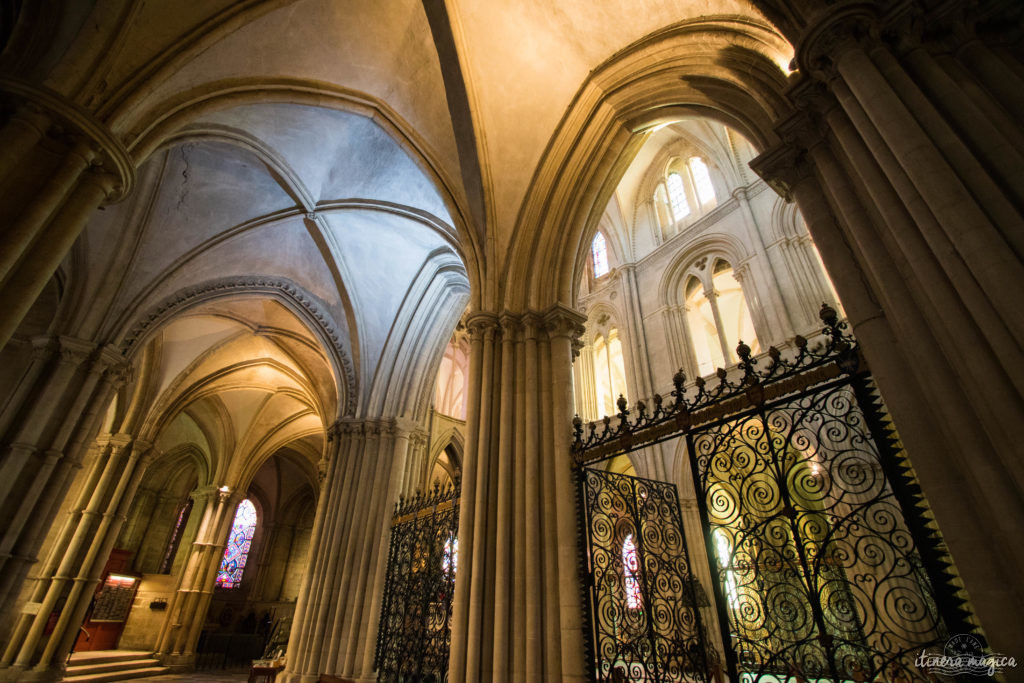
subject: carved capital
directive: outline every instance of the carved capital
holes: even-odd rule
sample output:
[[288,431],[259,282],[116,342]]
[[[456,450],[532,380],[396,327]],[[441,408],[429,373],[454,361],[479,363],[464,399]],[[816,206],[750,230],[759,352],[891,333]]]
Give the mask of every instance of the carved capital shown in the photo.
[[57,349],[60,355],[60,362],[77,366],[83,363],[89,358],[96,347],[94,343],[69,337],[57,337]]
[[537,340],[544,327],[544,322],[541,316],[536,313],[531,311],[520,316],[520,321],[522,325],[522,336],[524,340]]
[[572,342],[577,341],[585,332],[584,324],[586,320],[586,316],[575,310],[560,304],[556,304],[543,313],[543,320],[545,329],[551,338],[560,337],[566,337]]
[[820,80],[827,81],[836,77],[836,64],[843,53],[863,45],[866,38],[879,36],[879,21],[874,4],[870,2],[850,2],[822,13],[818,20],[806,29],[797,46],[795,60],[801,72],[812,75]]
[[503,338],[514,341],[521,341],[524,327],[521,317],[506,311],[499,316],[498,320],[501,332]]
[[471,341],[476,342],[477,341],[492,342],[499,329],[499,321],[497,316],[491,313],[483,312],[477,312],[468,316],[466,320],[466,325],[469,335]]
[[32,348],[31,357],[33,361],[44,361],[49,359],[57,350],[59,346],[55,338],[48,336],[39,336],[31,338],[31,344]]
[[812,171],[804,150],[784,144],[770,148],[750,162],[750,167],[774,190],[788,202],[793,202],[793,189],[805,178],[812,176]]

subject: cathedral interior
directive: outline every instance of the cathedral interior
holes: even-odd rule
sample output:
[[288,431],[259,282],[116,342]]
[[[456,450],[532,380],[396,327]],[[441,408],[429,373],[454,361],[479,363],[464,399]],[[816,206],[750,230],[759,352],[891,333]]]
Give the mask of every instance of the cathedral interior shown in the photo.
[[[916,655],[968,637],[987,653],[1024,654],[1024,382],[1024,4],[1011,0],[207,0],[0,0],[0,681],[116,680],[262,662],[279,681],[752,681],[966,680],[922,668]],[[1001,680],[1024,680],[1024,668],[1005,667]]]

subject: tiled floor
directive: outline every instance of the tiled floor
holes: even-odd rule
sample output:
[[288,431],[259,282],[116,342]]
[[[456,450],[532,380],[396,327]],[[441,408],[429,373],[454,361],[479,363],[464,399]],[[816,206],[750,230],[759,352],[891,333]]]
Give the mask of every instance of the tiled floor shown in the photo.
[[158,683],[175,681],[174,682],[194,681],[198,683],[236,683],[248,681],[248,669],[243,670],[225,671],[203,671],[181,674],[165,675],[137,680]]

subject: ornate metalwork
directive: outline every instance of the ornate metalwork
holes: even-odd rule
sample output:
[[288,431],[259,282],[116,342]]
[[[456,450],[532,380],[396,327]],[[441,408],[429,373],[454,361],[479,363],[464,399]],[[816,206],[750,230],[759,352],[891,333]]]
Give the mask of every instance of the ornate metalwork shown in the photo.
[[695,391],[687,395],[683,373],[676,374],[671,404],[656,395],[653,410],[640,403],[631,414],[621,397],[618,416],[590,426],[586,437],[581,421],[575,420],[574,458],[578,467],[669,439],[686,437],[714,589],[731,680],[778,682],[791,680],[896,681],[924,680],[925,674],[914,665],[916,655],[954,633],[977,633],[950,560],[858,348],[834,310],[824,305],[820,314],[825,326],[818,346],[798,336],[795,355],[787,360],[773,347],[763,369],[742,341],[736,350],[741,362],[732,374],[720,369],[716,387],[697,379]]
[[699,608],[709,603],[691,575],[675,485],[585,467],[580,473],[588,563],[587,569],[595,680],[694,681],[707,681],[714,653],[707,646]]
[[384,593],[377,642],[375,665],[381,682],[438,682],[446,680],[451,637],[450,622],[458,557],[458,521],[459,489],[457,484],[442,489],[438,484],[428,495],[420,493],[398,502],[392,524]]
[[591,422],[585,436],[582,421],[578,416],[574,419],[573,453],[577,464],[598,460],[677,437],[703,423],[736,413],[753,404],[798,391],[823,381],[857,371],[862,362],[854,339],[845,334],[846,323],[840,322],[834,309],[823,305],[821,316],[826,325],[820,344],[812,347],[806,338],[797,335],[794,340],[796,355],[786,359],[774,345],[767,350],[768,361],[763,370],[757,367],[760,361],[751,357],[751,348],[742,342],[736,348],[741,361],[732,377],[725,369],[717,369],[717,384],[710,386],[702,377],[695,380],[696,393],[687,396],[685,375],[680,370],[673,378],[672,402],[668,403],[660,394],[653,395],[653,408],[640,401],[631,412],[625,399],[621,395],[617,402],[619,413],[614,417],[606,416],[601,424]]
[[851,387],[836,383],[702,428],[689,435],[690,450],[695,455],[698,490],[704,498],[713,558],[739,670],[759,681],[785,680],[790,674],[833,680],[917,680],[922,675],[912,662],[924,647],[937,644],[947,636],[918,554]]

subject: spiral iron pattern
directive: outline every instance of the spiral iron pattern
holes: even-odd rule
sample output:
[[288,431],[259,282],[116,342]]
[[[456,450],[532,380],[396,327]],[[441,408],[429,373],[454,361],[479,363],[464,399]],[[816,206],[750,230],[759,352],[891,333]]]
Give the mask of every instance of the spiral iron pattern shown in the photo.
[[396,520],[392,527],[375,662],[379,681],[393,683],[404,681],[446,681],[451,638],[450,623],[457,565],[458,490],[449,490],[401,502]]
[[[582,477],[588,544],[588,567],[597,681],[612,681],[615,669],[625,673],[625,679],[657,682],[708,681],[709,657],[699,607],[708,602],[691,575],[675,485],[594,469],[585,469]],[[639,588],[639,604],[629,605],[624,548],[628,537],[635,548],[638,570],[631,573]]]
[[691,444],[713,538],[717,539],[713,570],[721,584],[739,669],[756,681],[776,681],[797,673],[805,677],[835,680],[919,680],[922,675],[913,660],[922,649],[942,642],[943,626],[913,539],[883,469],[878,450],[851,388],[841,383],[764,406],[693,432]]

